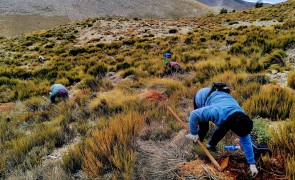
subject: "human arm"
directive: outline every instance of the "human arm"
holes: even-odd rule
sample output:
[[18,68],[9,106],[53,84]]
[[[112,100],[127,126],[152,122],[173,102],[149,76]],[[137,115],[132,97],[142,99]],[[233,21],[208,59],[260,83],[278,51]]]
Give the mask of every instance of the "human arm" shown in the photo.
[[255,160],[254,155],[252,143],[250,136],[250,134],[247,135],[243,137],[240,137],[240,141],[242,145],[244,152],[245,155],[248,163],[250,166],[250,172],[252,177],[255,177],[258,173],[258,171],[255,164]]
[[202,122],[208,122],[214,118],[214,114],[210,112],[210,108],[213,108],[210,106],[206,107],[205,107],[194,110],[190,113],[189,122],[190,133],[193,135],[197,135],[199,131],[199,123]]
[[244,151],[244,153],[246,157],[248,164],[255,164],[255,160],[254,155],[252,143],[250,136],[250,134],[247,135],[243,137],[240,137],[240,141]]
[[51,103],[55,103],[55,94],[54,96],[52,92],[49,92],[49,98],[51,102]]

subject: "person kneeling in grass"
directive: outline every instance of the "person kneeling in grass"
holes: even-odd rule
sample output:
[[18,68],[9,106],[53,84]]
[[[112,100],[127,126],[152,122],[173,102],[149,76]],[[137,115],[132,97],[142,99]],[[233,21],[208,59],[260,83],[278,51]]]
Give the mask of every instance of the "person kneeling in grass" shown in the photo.
[[65,86],[64,86],[61,84],[55,84],[51,86],[49,94],[49,98],[51,102],[52,103],[56,103],[56,97],[57,97],[64,100],[67,99],[69,99],[68,91]]
[[212,151],[217,151],[216,146],[220,140],[224,137],[229,130],[230,130],[239,136],[240,142],[242,145],[244,153],[246,157],[247,161],[250,166],[250,172],[253,179],[258,173],[258,171],[256,167],[252,143],[250,136],[250,134],[253,128],[253,121],[245,114],[244,110],[240,107],[238,103],[230,94],[230,88],[223,83],[213,83],[212,88],[203,88],[197,92],[194,98],[194,110],[190,114],[189,120],[190,134],[186,135],[187,138],[191,139],[195,142],[199,139],[202,143],[209,129],[209,120],[219,127],[214,131],[211,139],[207,145],[207,148]]
[[167,69],[168,67],[168,71],[169,69],[171,74],[175,72],[178,73],[182,73],[182,69],[178,63],[176,62],[169,61],[165,61],[164,64]]

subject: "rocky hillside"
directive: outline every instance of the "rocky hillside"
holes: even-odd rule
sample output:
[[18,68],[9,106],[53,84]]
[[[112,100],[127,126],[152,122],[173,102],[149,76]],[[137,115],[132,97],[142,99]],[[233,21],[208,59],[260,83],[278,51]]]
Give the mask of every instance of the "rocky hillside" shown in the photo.
[[[295,58],[295,0],[276,5],[217,15],[210,14],[199,18],[176,19],[100,18],[91,18],[46,30],[0,39],[0,179],[133,179],[250,179],[248,171],[249,167],[242,151],[225,152],[223,146],[229,144],[240,145],[238,136],[229,132],[218,145],[218,152],[212,154],[219,163],[226,157],[230,156],[229,165],[223,172],[218,172],[200,148],[185,139],[183,128],[167,111],[168,104],[186,124],[192,108],[192,100],[196,91],[216,81],[226,82],[233,90],[231,94],[254,121],[253,134],[258,137],[254,143],[269,144],[274,156],[264,156],[256,163],[259,170],[258,179],[294,179],[295,150],[294,139],[290,134],[295,134],[295,72],[294,68]],[[53,104],[47,99],[50,86],[55,83],[61,83],[67,87],[70,95],[69,100]],[[182,68],[182,72],[174,72],[164,66],[163,54],[168,51],[172,51],[171,61],[177,61]],[[211,125],[208,136],[216,126]]]
[[164,4],[163,1],[153,0],[148,1],[144,0],[85,0],[81,1],[71,0],[28,0],[24,1],[20,0],[0,0],[0,36],[9,37],[42,29],[47,29],[63,24],[68,23],[73,20],[80,20],[85,18],[98,17],[110,17],[139,18],[170,18],[199,17],[212,11],[208,6],[193,0],[184,0],[180,1],[176,0],[166,0]]
[[38,0],[40,1],[30,0],[25,1],[17,0],[2,0],[0,3],[0,13],[20,13],[28,15],[57,16],[66,16],[73,20],[81,19],[91,17],[103,17],[107,16],[111,17],[148,18],[169,18],[192,17],[198,17],[207,13],[211,10],[208,7],[194,0],[184,0],[180,1],[176,0],[166,0],[163,4],[163,1],[153,0],[148,1],[144,0],[96,0],[81,1],[71,0]]
[[216,9],[226,8],[232,10],[241,10],[255,7],[255,3],[247,2],[246,2],[242,0],[197,0],[200,2]]

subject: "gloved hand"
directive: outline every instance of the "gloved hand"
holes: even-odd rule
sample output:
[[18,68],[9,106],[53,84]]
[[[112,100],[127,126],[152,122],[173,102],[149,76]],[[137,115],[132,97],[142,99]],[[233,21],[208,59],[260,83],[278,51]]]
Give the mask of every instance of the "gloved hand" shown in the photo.
[[250,166],[250,170],[251,176],[252,178],[256,177],[256,176],[258,173],[258,171],[255,164],[251,164]]
[[197,135],[188,134],[187,133],[186,138],[193,140],[193,142],[197,142],[197,141],[199,138],[199,136]]

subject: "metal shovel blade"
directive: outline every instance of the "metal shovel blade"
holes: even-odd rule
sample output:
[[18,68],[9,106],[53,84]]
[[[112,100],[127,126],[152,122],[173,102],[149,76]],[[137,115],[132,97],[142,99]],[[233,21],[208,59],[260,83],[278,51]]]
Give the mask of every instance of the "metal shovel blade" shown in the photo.
[[220,167],[221,165],[221,171],[223,171],[228,165],[229,161],[229,157],[227,157],[222,161]]

